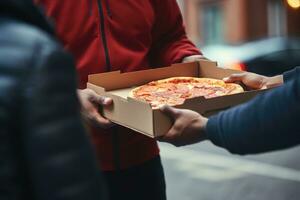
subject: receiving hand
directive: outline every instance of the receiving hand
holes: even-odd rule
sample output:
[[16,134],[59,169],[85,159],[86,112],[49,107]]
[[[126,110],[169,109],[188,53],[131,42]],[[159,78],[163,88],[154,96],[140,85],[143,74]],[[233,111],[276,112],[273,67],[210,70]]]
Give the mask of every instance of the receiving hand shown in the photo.
[[225,82],[241,82],[249,88],[247,89],[262,89],[271,88],[282,84],[283,83],[283,79],[281,75],[272,77],[269,77],[253,73],[249,72],[244,72],[242,73],[232,74],[232,75],[228,77],[223,79]]
[[113,123],[101,115],[98,110],[100,105],[101,106],[108,106],[112,104],[113,102],[111,98],[104,97],[99,95],[92,90],[90,89],[86,89],[82,90],[78,90],[78,94],[81,104],[81,112],[85,120],[91,125],[95,127],[102,128],[109,128],[113,126]]
[[205,130],[206,124],[208,120],[208,119],[203,117],[199,114],[191,110],[177,109],[166,105],[161,108],[161,111],[168,115],[173,121],[174,119],[174,123],[173,125],[167,133],[159,138],[157,139],[160,141],[167,142],[172,144],[176,146],[180,146],[192,144],[199,142],[206,139]]
[[205,60],[209,60],[207,58],[202,55],[194,55],[190,56],[183,58],[182,63],[197,62],[195,61]]

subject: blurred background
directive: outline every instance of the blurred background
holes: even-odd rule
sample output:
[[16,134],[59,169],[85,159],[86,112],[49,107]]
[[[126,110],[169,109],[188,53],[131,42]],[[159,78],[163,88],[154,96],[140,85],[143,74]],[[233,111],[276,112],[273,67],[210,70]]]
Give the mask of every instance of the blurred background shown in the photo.
[[[251,71],[266,75],[276,75],[300,65],[300,0],[178,0],[183,14],[188,35],[196,43],[207,58],[217,61],[220,67]],[[178,148],[160,142],[161,153],[166,175],[168,199],[175,200],[255,200],[300,200],[300,146],[286,150],[256,155],[244,156],[232,155],[224,150],[213,146],[209,141],[199,144]]]
[[183,14],[188,35],[200,48],[207,57],[213,60],[217,60],[221,66],[237,69],[252,71],[262,74],[269,75],[279,74],[295,66],[300,64],[300,0],[178,0]]

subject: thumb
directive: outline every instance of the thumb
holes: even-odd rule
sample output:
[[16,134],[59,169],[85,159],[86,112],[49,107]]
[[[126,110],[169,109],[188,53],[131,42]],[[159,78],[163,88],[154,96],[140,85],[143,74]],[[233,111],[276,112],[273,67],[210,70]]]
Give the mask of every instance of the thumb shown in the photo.
[[167,105],[163,105],[165,106],[160,107],[160,110],[171,118],[173,119],[177,117],[178,116],[180,112],[179,109],[177,109]]
[[100,96],[99,99],[99,101],[98,102],[102,105],[107,106],[112,104],[113,102],[113,100],[112,99],[108,97],[104,97]]
[[242,81],[243,77],[244,79],[245,74],[243,73],[236,73],[238,74],[233,74],[228,77],[224,78],[223,77],[223,81],[229,83],[231,82]]

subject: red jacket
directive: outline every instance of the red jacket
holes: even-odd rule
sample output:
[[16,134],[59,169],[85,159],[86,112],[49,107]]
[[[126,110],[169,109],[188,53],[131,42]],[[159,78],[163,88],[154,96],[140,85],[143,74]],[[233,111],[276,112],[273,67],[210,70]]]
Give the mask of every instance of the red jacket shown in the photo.
[[[187,39],[180,12],[176,0],[62,0],[35,0],[39,3],[45,6],[46,13],[53,18],[56,25],[57,34],[67,50],[71,52],[76,58],[78,72],[80,80],[80,88],[86,88],[87,76],[90,74],[114,70],[131,71],[147,69],[151,66],[167,66],[173,63],[180,62],[186,56],[201,54],[193,44]],[[156,141],[147,137],[125,128],[119,126],[109,130],[95,130],[92,135],[101,165],[103,170],[108,170],[121,169],[140,164],[154,157],[159,154],[159,150]]]

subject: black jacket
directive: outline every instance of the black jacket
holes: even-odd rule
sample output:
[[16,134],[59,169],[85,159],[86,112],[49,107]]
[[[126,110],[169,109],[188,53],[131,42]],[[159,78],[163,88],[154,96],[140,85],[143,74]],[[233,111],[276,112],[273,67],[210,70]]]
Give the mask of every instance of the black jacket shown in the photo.
[[63,50],[51,36],[53,32],[51,27],[36,8],[26,0],[0,0],[0,7],[0,200],[7,200],[35,199],[44,200],[75,200],[79,199],[94,200],[104,199],[103,187],[92,151],[80,119],[80,114],[78,110],[79,104],[76,93],[75,67],[71,58]]
[[277,150],[298,145],[300,144],[300,128],[299,124],[300,120],[300,67],[295,69],[284,74],[284,85],[256,97],[256,98],[249,102],[237,107],[221,113],[209,119],[207,126],[207,134],[211,141],[217,145],[228,149],[230,152],[240,154],[247,154],[264,152],[273,150]]

